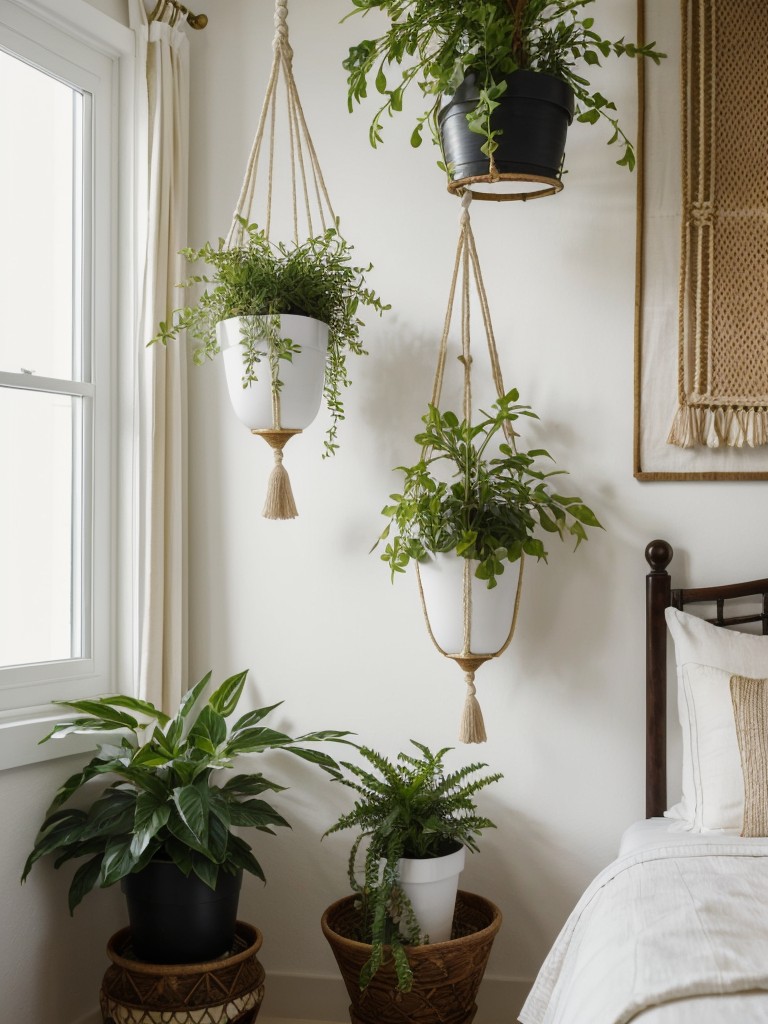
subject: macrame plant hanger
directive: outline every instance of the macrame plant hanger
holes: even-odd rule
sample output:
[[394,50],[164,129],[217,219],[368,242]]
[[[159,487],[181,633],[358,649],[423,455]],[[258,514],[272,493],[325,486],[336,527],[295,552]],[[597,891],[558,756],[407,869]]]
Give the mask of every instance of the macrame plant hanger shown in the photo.
[[[307,237],[313,236],[318,223],[324,231],[335,225],[336,219],[314,146],[307,125],[293,73],[293,50],[290,44],[287,22],[289,0],[276,0],[274,18],[273,61],[259,121],[247,164],[244,179],[225,245],[229,248],[244,244],[247,226],[254,217],[259,165],[266,138],[267,165],[265,237],[269,240],[272,227],[275,178],[276,131],[279,83],[282,76],[286,100],[293,239],[298,246],[300,237],[299,227],[302,215],[306,222]],[[278,388],[272,387],[272,426],[265,429],[255,429],[251,432],[263,438],[273,450],[275,464],[269,479],[263,515],[267,519],[291,519],[298,515],[288,474],[283,464],[283,450],[288,441],[302,430],[284,428],[281,423],[280,394]]]
[[[457,289],[461,280],[460,316],[461,320],[461,353],[458,358],[463,368],[463,415],[468,424],[472,422],[472,368],[470,314],[471,289],[473,280],[479,302],[490,360],[493,382],[498,398],[504,398],[505,391],[487,297],[468,211],[473,196],[468,190],[463,194],[459,238],[430,404],[439,408],[447,359],[448,339],[452,321]],[[472,649],[472,566],[467,558],[463,565],[463,642],[461,651],[451,653],[442,648],[435,638],[431,625],[418,564],[416,569],[420,599],[429,636],[439,653],[454,661],[465,674],[467,691],[459,729],[459,741],[466,743],[484,743],[487,738],[482,712],[476,696],[475,671],[486,662],[503,654],[512,641],[517,623],[521,595],[525,555],[521,554],[518,579],[510,628],[506,640],[499,649],[491,653],[475,653]],[[515,449],[515,434],[509,422],[505,422],[503,429],[507,443]]]

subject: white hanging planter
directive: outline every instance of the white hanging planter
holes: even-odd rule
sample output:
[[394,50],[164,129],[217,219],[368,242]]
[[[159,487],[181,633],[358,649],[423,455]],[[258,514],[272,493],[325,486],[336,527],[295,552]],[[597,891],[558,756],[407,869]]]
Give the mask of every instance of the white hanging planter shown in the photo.
[[300,348],[291,361],[279,359],[278,375],[282,385],[279,392],[279,422],[275,422],[275,411],[267,339],[255,341],[255,349],[263,355],[256,369],[258,380],[243,388],[244,354],[243,321],[275,319],[264,317],[232,317],[217,324],[217,339],[222,352],[229,394],[236,415],[251,431],[277,429],[300,431],[310,425],[317,415],[322,400],[328,344],[329,325],[313,318],[292,314],[280,314],[280,337],[291,339]]
[[504,572],[497,577],[497,586],[489,590],[486,581],[480,580],[474,575],[478,562],[469,559],[471,607],[469,639],[465,645],[465,602],[464,587],[466,559],[452,552],[435,554],[417,564],[430,628],[435,641],[445,654],[452,655],[486,655],[493,658],[505,645],[512,627],[520,566],[520,562],[505,565]]
[[419,859],[403,858],[398,863],[400,885],[410,900],[422,935],[428,935],[430,943],[442,942],[450,939],[460,872],[464,869],[466,850],[462,845],[456,852],[440,857]]

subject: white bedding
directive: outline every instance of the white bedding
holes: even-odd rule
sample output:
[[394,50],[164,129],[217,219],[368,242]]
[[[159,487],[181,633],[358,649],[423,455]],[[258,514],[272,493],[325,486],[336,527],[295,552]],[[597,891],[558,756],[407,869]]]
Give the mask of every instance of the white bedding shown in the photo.
[[651,818],[635,822],[626,829],[621,838],[618,855],[620,857],[643,849],[658,848],[664,846],[684,844],[732,844],[736,841],[739,845],[763,842],[765,840],[740,839],[738,829],[703,832],[693,832],[686,823],[674,818]]
[[626,851],[596,878],[584,894],[550,952],[519,1018],[522,1024],[625,1024],[630,1020],[645,1024],[690,1024],[768,1022],[768,894],[768,840],[745,840],[729,835],[682,833],[664,818],[663,823],[633,829],[622,845]]

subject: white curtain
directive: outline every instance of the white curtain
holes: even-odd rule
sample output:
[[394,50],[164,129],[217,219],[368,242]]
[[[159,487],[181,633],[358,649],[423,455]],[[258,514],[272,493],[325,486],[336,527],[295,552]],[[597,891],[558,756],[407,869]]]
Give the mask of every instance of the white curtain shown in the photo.
[[187,599],[186,578],[186,353],[181,345],[145,347],[171,309],[180,304],[181,295],[175,287],[188,273],[178,251],[187,244],[189,81],[189,49],[185,32],[160,21],[149,24],[143,0],[129,0],[130,23],[137,37],[137,96],[136,153],[138,296],[136,315],[138,368],[135,419],[139,435],[134,476],[138,505],[138,637],[139,695],[167,712],[174,712],[186,687]]

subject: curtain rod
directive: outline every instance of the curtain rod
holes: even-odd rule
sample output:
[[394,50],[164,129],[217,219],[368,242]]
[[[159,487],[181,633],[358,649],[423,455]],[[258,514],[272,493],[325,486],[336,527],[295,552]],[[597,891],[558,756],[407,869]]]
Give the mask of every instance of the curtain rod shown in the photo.
[[180,14],[184,15],[188,24],[194,29],[202,30],[208,25],[208,18],[206,14],[201,14],[195,15],[185,6],[177,0],[158,0],[157,4],[149,18],[150,22],[157,20],[162,20],[169,6],[173,11],[170,21],[170,25],[175,25],[179,15]]

